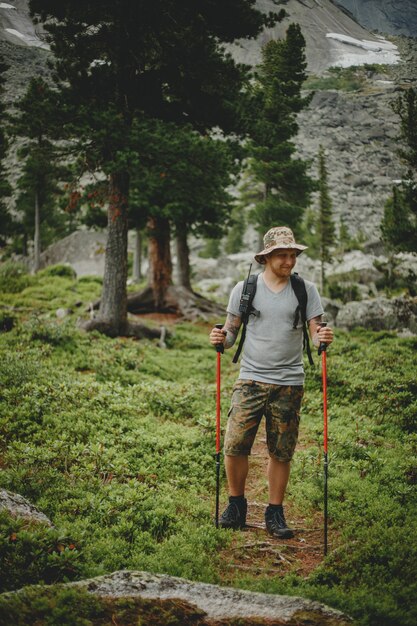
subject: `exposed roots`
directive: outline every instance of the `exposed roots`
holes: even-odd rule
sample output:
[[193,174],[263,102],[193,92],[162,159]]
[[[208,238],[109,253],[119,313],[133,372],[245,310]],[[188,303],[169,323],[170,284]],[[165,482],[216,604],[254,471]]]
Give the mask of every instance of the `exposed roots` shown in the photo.
[[186,288],[178,286],[170,286],[167,290],[163,301],[159,306],[155,303],[153,291],[150,287],[146,287],[143,291],[128,297],[128,312],[135,314],[141,314],[158,312],[161,313],[174,313],[180,315],[185,321],[194,321],[201,319],[207,321],[214,316],[224,317],[225,311],[224,307]]
[[145,338],[150,339],[158,338],[162,343],[168,333],[165,327],[159,328],[153,328],[142,324],[129,321],[121,325],[112,324],[104,320],[98,319],[80,320],[78,323],[78,327],[84,330],[89,331],[96,330],[101,333],[112,338],[120,336],[129,337],[135,337],[139,339]]

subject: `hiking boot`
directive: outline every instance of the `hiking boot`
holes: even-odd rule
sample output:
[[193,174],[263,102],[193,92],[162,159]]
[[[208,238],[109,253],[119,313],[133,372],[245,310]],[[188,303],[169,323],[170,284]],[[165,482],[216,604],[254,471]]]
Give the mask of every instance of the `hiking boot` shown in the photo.
[[265,512],[265,520],[266,528],[269,534],[278,538],[284,539],[291,538],[295,535],[292,530],[288,528],[285,518],[282,505],[272,508],[268,506]]
[[239,529],[243,528],[246,524],[247,504],[247,500],[243,498],[242,503],[229,500],[229,504],[225,510],[222,514],[219,521],[219,526],[223,528],[235,529]]

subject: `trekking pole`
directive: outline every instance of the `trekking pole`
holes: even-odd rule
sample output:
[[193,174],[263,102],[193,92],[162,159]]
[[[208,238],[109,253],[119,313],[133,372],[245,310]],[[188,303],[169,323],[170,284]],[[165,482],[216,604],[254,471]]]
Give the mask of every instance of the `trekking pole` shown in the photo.
[[[328,427],[327,404],[327,345],[325,342],[321,342],[319,346],[318,353],[322,358],[322,376],[323,398],[323,418],[324,422],[323,437],[324,463],[324,556],[327,556],[328,542]],[[328,323],[322,322],[319,326],[325,327]]]
[[[216,529],[218,528],[219,522],[219,507],[220,485],[220,427],[221,405],[221,355],[224,351],[223,343],[216,344],[217,361],[216,378],[216,499],[215,522]],[[215,326],[218,330],[223,328],[223,324],[216,324]]]

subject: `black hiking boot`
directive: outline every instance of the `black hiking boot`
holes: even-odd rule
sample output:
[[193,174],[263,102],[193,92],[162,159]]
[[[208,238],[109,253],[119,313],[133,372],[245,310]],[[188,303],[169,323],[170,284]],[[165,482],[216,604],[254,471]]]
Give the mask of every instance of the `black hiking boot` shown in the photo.
[[266,528],[269,534],[275,537],[283,539],[291,538],[295,535],[292,530],[288,528],[285,518],[282,505],[278,505],[274,506],[268,506],[265,512],[265,520]]
[[246,498],[237,499],[229,498],[229,503],[227,507],[220,517],[219,526],[223,528],[236,529],[241,529],[246,525],[247,503]]

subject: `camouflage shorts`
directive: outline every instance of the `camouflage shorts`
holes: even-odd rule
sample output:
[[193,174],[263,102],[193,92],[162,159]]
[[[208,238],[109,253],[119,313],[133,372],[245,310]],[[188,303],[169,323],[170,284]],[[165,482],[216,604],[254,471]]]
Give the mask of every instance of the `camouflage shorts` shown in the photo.
[[284,386],[264,383],[256,381],[239,379],[234,386],[231,407],[229,412],[224,444],[224,454],[234,456],[245,456],[250,454],[261,419],[265,415],[267,443],[269,454],[279,460],[285,462],[291,461],[297,443],[300,417],[300,409],[304,391],[303,386]]

